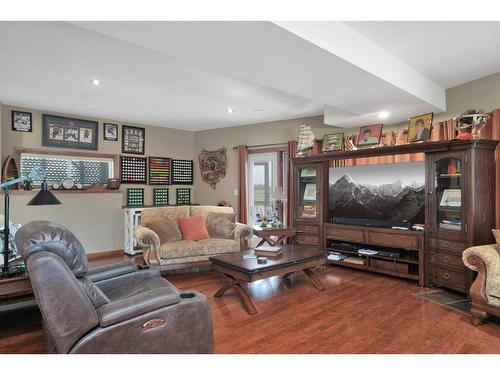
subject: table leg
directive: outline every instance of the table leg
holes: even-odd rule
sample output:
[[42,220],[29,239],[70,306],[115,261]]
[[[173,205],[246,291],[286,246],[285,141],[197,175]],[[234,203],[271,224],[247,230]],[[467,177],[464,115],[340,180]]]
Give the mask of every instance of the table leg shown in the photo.
[[243,287],[242,287],[240,282],[232,276],[225,274],[223,274],[226,280],[226,284],[215,293],[214,297],[217,298],[221,297],[225,292],[231,288],[234,288],[236,292],[240,298],[246,310],[249,315],[253,315],[257,313],[257,310],[251,299]]
[[303,269],[303,271],[306,275],[307,275],[311,282],[314,286],[316,288],[320,291],[324,291],[326,289],[325,288],[319,279],[310,268]]
[[263,244],[267,242],[265,238],[261,239],[261,240],[256,247],[262,246]]

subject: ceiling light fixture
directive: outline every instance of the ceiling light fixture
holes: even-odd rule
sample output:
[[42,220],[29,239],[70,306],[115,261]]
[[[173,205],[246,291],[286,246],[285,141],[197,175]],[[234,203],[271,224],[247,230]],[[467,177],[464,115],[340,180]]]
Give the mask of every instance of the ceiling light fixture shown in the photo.
[[232,108],[227,108],[226,112],[227,110],[227,114],[228,112],[230,114],[234,112],[234,109]]
[[384,119],[388,118],[389,114],[389,112],[385,111],[380,111],[378,114],[378,118],[380,119]]
[[90,81],[92,85],[97,86],[101,85],[100,84],[100,80],[98,79],[93,79]]

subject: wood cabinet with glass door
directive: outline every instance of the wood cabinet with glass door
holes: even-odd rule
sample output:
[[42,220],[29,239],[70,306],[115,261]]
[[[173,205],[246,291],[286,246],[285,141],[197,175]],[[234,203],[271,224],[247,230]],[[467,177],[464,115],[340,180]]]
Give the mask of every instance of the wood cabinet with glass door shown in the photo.
[[495,223],[495,163],[494,154],[497,141],[481,140],[470,142],[459,142],[450,146],[448,151],[431,153],[427,155],[427,182],[426,221],[426,246],[428,269],[427,274],[431,285],[442,286],[461,292],[467,293],[473,280],[474,274],[467,269],[462,261],[462,251],[471,246],[492,243],[493,239],[491,231]]
[[323,163],[301,163],[299,162],[294,165],[293,173],[294,181],[292,201],[292,214],[293,226],[296,230],[295,239],[295,243],[301,245],[317,246],[322,247],[322,232],[324,215],[323,211],[325,206],[323,203],[324,181],[324,170]]

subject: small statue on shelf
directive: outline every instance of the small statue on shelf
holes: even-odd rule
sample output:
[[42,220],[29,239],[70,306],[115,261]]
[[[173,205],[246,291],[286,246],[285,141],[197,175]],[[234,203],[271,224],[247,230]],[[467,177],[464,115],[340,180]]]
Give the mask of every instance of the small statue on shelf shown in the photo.
[[487,122],[491,115],[487,113],[482,109],[470,109],[461,114],[459,117],[454,119],[456,122],[456,127],[459,133],[456,138],[458,140],[477,140],[481,138],[481,130],[486,126]]

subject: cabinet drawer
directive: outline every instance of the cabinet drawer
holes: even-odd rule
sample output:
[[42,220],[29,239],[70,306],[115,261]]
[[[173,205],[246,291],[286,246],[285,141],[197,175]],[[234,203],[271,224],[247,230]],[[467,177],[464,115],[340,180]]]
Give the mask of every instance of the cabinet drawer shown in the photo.
[[401,248],[406,249],[419,249],[418,237],[414,236],[405,234],[392,234],[372,232],[368,231],[367,233],[368,237],[367,242],[384,246]]
[[452,270],[431,265],[429,268],[430,278],[431,283],[435,285],[440,285],[464,292],[466,292],[466,276],[465,272],[457,271],[452,271]]
[[300,244],[315,245],[319,245],[320,241],[320,240],[318,235],[302,234],[296,234],[295,239],[295,243]]
[[461,255],[454,254],[438,250],[431,249],[430,254],[430,262],[434,263],[439,265],[450,266],[462,269],[465,271],[465,266],[462,260]]
[[468,246],[464,243],[446,240],[433,238],[429,238],[429,243],[430,247],[451,251],[456,251],[463,252],[467,247]]
[[299,232],[308,233],[319,234],[319,226],[315,225],[304,225],[296,224],[295,227],[296,231]]
[[354,229],[331,228],[326,228],[326,236],[331,237],[337,240],[344,240],[349,241],[364,242],[364,232],[361,228],[360,230]]

